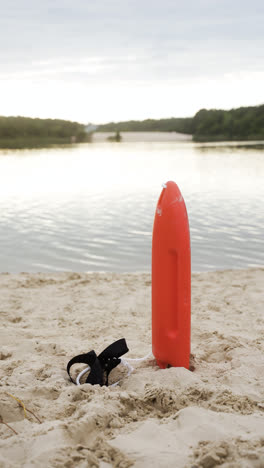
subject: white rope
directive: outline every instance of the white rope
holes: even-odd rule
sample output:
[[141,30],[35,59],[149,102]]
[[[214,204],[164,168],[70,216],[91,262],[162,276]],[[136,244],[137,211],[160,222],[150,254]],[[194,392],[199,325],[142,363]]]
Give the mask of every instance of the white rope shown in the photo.
[[[133,367],[124,360],[121,357],[121,363],[127,367],[128,368],[128,372],[126,377],[129,377],[133,371],[134,369]],[[118,385],[122,379],[120,379],[120,380],[110,385],[110,387],[114,387]]]
[[142,358],[126,358],[127,361],[132,361],[136,362],[136,361],[140,362],[138,361],[143,361],[149,358],[152,354],[152,352],[150,352],[150,353]]
[[90,366],[88,366],[88,367],[81,371],[78,375],[76,379],[76,383],[77,385],[81,385],[80,380],[82,376],[90,370]]
[[[126,361],[131,361],[138,362],[143,361],[149,358],[152,354],[152,352],[150,352],[150,353],[142,358],[126,358],[126,360],[121,358],[121,364],[123,364],[128,370],[127,377],[129,377],[133,371],[135,369]],[[88,366],[88,367],[82,370],[78,375],[76,379],[76,383],[77,385],[81,385],[80,380],[83,375],[90,371],[90,366]],[[120,380],[110,385],[110,387],[114,387],[118,385],[122,379],[120,379]]]

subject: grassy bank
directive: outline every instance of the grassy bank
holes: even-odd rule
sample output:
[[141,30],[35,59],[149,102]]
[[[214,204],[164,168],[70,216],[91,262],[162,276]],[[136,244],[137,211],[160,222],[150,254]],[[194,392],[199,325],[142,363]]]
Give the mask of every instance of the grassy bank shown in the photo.
[[195,134],[197,135],[193,135],[193,141],[198,142],[209,142],[207,143],[214,142],[223,142],[227,141],[231,142],[240,141],[264,141],[264,134],[241,136],[242,135],[237,136],[235,135],[231,136],[227,134],[217,135],[199,135]]
[[[20,137],[21,138],[5,139],[0,139],[0,149],[24,149],[43,148],[52,146],[57,145],[70,145],[74,143],[69,137],[45,138],[38,137],[32,138],[24,137],[26,138]],[[86,140],[82,140],[82,142],[90,142],[92,138],[87,136]]]

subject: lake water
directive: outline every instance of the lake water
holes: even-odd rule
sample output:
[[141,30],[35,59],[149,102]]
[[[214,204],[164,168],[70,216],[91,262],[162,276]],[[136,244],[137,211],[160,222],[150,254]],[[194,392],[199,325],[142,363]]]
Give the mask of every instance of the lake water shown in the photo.
[[0,272],[39,271],[151,271],[151,242],[154,213],[163,182],[173,180],[179,185],[186,203],[190,221],[193,272],[230,268],[241,268],[264,265],[264,150],[251,144],[211,144],[203,145],[176,139],[167,142],[164,134],[155,141],[149,141],[149,135],[144,138],[141,134],[121,143],[104,142],[101,135],[94,143],[34,150],[0,151],[0,243]]

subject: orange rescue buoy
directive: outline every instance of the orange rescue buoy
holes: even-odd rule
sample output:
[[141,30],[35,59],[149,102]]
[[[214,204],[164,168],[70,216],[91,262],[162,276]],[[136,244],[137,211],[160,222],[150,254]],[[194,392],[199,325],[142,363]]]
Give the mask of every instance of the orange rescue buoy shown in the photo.
[[152,251],[152,351],[160,368],[165,368],[169,365],[175,367],[184,367],[189,370],[190,350],[191,302],[191,266],[190,239],[188,217],[184,200],[178,187],[174,182],[170,181],[165,184],[157,204],[153,228]]

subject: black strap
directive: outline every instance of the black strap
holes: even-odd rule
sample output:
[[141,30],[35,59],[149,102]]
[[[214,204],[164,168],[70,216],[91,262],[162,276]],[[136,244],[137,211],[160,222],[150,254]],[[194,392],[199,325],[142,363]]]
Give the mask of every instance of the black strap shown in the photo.
[[99,384],[101,386],[105,385],[108,386],[108,377],[111,370],[115,368],[121,361],[120,357],[129,351],[127,347],[126,340],[122,338],[113,343],[106,348],[97,356],[94,350],[84,354],[78,355],[73,358],[68,362],[67,367],[67,372],[71,380],[75,385],[76,383],[72,378],[70,374],[70,370],[71,366],[77,363],[84,363],[88,365],[91,369],[85,383],[89,383],[93,385]]

